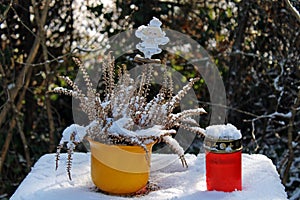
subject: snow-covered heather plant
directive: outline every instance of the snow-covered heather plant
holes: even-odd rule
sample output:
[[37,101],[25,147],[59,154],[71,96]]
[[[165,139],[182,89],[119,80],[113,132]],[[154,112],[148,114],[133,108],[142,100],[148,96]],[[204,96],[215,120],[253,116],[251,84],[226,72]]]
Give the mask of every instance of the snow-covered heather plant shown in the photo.
[[[153,99],[149,99],[149,94],[153,70],[151,64],[148,64],[141,75],[135,80],[131,78],[129,73],[125,67],[120,68],[116,74],[114,60],[109,54],[108,57],[103,63],[102,69],[103,75],[102,79],[105,85],[104,93],[100,94],[93,86],[86,69],[83,64],[78,58],[74,58],[74,62],[78,65],[82,73],[87,89],[85,94],[69,77],[61,76],[72,89],[58,87],[53,90],[53,92],[72,96],[80,101],[79,105],[83,112],[87,114],[90,124],[86,126],[74,124],[65,129],[61,140],[57,148],[56,166],[58,166],[58,162],[61,150],[66,142],[67,143],[68,155],[67,171],[71,179],[70,173],[72,154],[74,149],[77,144],[81,142],[84,137],[107,144],[124,145],[137,145],[143,148],[147,152],[146,144],[160,141],[164,141],[170,148],[176,152],[181,160],[183,166],[188,167],[184,157],[184,151],[177,141],[171,136],[177,133],[174,128],[179,127],[198,134],[203,135],[204,131],[191,116],[194,116],[206,113],[203,108],[184,110],[178,113],[173,113],[174,109],[187,92],[191,89],[194,83],[200,79],[196,78],[192,79],[175,95],[172,94],[173,90],[172,78],[166,73],[164,76],[164,83],[160,90]],[[118,84],[114,83],[117,78]]]

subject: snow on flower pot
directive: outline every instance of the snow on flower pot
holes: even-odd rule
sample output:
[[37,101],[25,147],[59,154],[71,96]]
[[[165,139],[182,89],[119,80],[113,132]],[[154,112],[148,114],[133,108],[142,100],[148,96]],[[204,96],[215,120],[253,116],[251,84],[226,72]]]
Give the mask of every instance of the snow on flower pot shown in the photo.
[[154,142],[146,145],[148,153],[146,153],[144,149],[139,146],[113,145],[105,144],[91,140],[89,140],[90,145],[91,149],[91,176],[94,183],[99,189],[105,192],[112,194],[128,194],[136,192],[146,186],[149,178],[150,166],[151,152]]
[[230,192],[238,190],[242,190],[242,163],[241,154],[242,148],[241,139],[241,135],[240,131],[236,129],[233,125],[229,124],[225,125],[215,125],[207,127],[206,132],[206,137],[204,141],[204,145],[206,153],[206,176],[207,190],[210,191],[214,190],[219,191]]

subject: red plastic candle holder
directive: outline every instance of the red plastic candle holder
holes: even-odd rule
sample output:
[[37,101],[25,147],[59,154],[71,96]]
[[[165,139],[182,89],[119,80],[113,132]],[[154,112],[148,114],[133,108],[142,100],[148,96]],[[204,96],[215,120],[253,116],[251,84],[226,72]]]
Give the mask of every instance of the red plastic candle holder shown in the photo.
[[204,145],[206,150],[206,174],[207,190],[212,191],[214,190],[219,191],[230,192],[238,190],[242,190],[242,162],[241,151],[242,149],[241,140],[221,141],[213,142],[209,140],[206,140]]

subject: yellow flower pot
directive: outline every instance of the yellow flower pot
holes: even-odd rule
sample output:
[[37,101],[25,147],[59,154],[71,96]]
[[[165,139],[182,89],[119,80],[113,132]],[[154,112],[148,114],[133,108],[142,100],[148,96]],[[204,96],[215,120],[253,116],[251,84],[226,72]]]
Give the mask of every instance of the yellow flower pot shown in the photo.
[[142,147],[137,146],[115,145],[109,145],[89,140],[90,145],[91,149],[91,176],[94,183],[99,189],[105,192],[112,194],[128,194],[133,193],[143,188],[147,183],[149,178],[151,153],[154,143],[148,144],[147,146],[148,152],[148,156]]

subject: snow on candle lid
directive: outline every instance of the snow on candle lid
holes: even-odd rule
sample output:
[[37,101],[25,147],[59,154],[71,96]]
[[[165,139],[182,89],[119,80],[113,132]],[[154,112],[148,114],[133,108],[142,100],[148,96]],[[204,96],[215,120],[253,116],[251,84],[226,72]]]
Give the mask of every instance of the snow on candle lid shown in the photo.
[[231,124],[227,124],[225,125],[216,125],[208,126],[206,129],[206,136],[210,138],[214,138],[220,140],[238,140],[242,138],[241,132],[235,126]]

